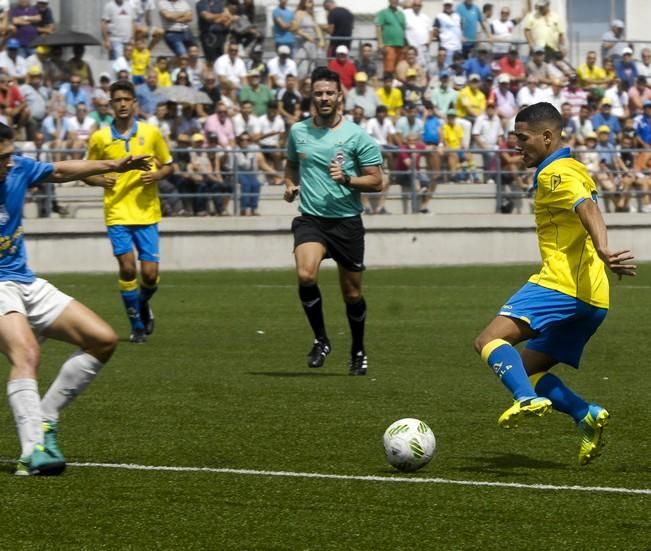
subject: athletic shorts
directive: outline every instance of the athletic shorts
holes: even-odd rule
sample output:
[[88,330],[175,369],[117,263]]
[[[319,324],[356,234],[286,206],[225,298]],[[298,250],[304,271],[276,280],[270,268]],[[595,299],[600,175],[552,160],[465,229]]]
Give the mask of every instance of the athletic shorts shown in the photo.
[[135,246],[138,253],[138,260],[143,261],[156,262],[160,262],[158,223],[149,225],[113,225],[107,227],[107,232],[112,245],[114,257],[120,256],[127,253],[132,252]]
[[63,311],[73,299],[59,290],[47,281],[38,277],[33,283],[21,283],[10,281],[0,281],[0,317],[12,312],[17,312],[26,316],[29,323],[35,333],[39,334],[53,324]]
[[593,306],[574,297],[528,282],[507,301],[501,308],[497,315],[515,318],[525,321],[538,334],[528,341],[526,348],[544,353],[562,363],[578,368],[585,345],[606,317],[607,309]]
[[325,218],[304,214],[294,218],[292,225],[292,231],[294,235],[294,249],[303,243],[312,242],[321,243],[326,249],[326,257],[331,258],[345,269],[352,272],[359,272],[365,270],[364,261],[364,238],[365,230],[360,216],[341,218]]

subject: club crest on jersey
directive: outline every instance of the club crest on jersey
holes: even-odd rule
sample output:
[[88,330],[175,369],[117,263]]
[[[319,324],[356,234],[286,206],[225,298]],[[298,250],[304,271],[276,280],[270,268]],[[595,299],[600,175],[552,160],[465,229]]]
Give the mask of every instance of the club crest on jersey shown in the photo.
[[342,165],[344,164],[345,158],[344,152],[340,150],[339,152],[338,150],[335,156],[335,161],[338,163],[336,164]]
[[138,140],[138,142],[139,146],[143,146],[145,145],[145,141],[144,136],[140,136]]
[[552,192],[553,191],[560,185],[561,181],[561,176],[557,174],[553,174],[551,177],[550,182]]
[[4,206],[5,205],[0,205],[0,225],[4,225],[8,222],[10,217],[9,214]]

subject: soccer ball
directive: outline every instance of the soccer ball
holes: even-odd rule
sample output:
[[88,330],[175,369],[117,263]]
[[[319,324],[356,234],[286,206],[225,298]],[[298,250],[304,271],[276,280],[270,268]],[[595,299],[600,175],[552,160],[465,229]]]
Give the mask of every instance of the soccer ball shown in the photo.
[[386,429],[383,439],[385,453],[387,461],[398,470],[405,472],[413,472],[427,464],[433,457],[436,447],[436,437],[428,425],[422,421],[412,418],[405,418],[394,422]]

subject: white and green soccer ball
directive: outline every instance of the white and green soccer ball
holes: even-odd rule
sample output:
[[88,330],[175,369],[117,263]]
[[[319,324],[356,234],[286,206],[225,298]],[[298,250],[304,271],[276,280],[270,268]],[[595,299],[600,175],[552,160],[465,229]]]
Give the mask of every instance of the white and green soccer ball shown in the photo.
[[428,425],[422,421],[412,418],[404,418],[394,422],[385,431],[383,439],[387,462],[397,469],[404,472],[414,472],[431,461],[436,449],[436,437]]

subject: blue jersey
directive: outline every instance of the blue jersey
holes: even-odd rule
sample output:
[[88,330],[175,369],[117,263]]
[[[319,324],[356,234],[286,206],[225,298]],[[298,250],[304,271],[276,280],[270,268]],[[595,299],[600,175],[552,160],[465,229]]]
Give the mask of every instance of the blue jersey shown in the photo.
[[8,173],[4,182],[0,184],[0,281],[11,281],[21,283],[30,283],[35,280],[35,276],[27,265],[26,252],[24,242],[24,230],[22,224],[22,213],[27,188],[32,187],[51,175],[54,169],[53,164],[37,162],[24,157],[14,156],[12,160],[14,165]]

